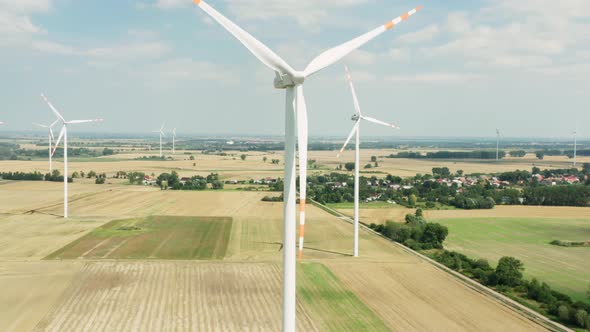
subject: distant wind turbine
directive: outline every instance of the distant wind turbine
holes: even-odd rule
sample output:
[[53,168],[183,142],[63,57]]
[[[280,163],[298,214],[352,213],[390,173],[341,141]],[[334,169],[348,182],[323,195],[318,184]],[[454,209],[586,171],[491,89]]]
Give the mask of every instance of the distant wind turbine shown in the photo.
[[52,153],[53,156],[63,137],[64,143],[63,147],[64,153],[64,214],[64,218],[68,218],[68,162],[67,129],[68,125],[75,124],[87,123],[96,122],[102,122],[102,119],[82,120],[74,120],[66,121],[62,115],[59,112],[42,93],[41,95],[42,97],[56,116],[58,117],[58,121],[62,123],[62,128],[59,135]]
[[577,163],[577,159],[576,161],[577,155],[577,129],[573,132],[574,144],[574,151],[573,162],[573,166],[576,167]]
[[307,157],[308,131],[307,112],[303,90],[304,81],[312,75],[342,59],[356,49],[415,14],[421,7],[416,8],[381,26],[350,41],[328,50],[318,56],[302,71],[296,71],[280,57],[258,40],[221,14],[202,0],[192,0],[198,6],[236,38],[255,56],[264,64],[275,72],[274,88],[286,89],[285,130],[285,176],[284,183],[283,272],[283,312],[282,331],[287,332],[294,332],[296,327],[295,313],[296,309],[296,253],[294,244],[296,240],[296,167],[295,163],[296,133],[298,140],[300,183],[300,214],[301,224],[305,225],[305,215],[307,176]]
[[52,167],[52,148],[53,150],[52,141],[55,139],[54,134],[52,128],[54,126],[59,122],[59,118],[53,122],[53,123],[49,125],[45,125],[37,123],[33,123],[33,125],[43,128],[48,129],[48,133],[49,151],[49,173],[52,173],[53,168]]
[[160,145],[160,158],[164,157],[163,156],[162,147],[162,141],[163,137],[167,137],[166,136],[164,132],[165,123],[163,123],[160,128],[160,129],[152,132],[157,133],[159,133]]
[[175,154],[175,145],[176,133],[176,129],[175,127],[172,131],[172,138],[173,142],[172,149],[172,153]]
[[353,251],[354,257],[358,257],[359,253],[359,193],[360,179],[359,175],[360,163],[360,122],[363,120],[385,126],[396,129],[400,128],[393,124],[388,123],[369,117],[362,115],[358,99],[356,94],[351,75],[347,67],[345,67],[347,80],[351,91],[355,109],[355,113],[352,117],[354,124],[353,128],[338,155],[339,158],[351,139],[353,135],[356,135],[355,154],[354,194],[354,230]]
[[500,135],[500,131],[497,127],[496,131],[497,135],[497,140],[496,157],[496,161],[499,161],[499,149]]

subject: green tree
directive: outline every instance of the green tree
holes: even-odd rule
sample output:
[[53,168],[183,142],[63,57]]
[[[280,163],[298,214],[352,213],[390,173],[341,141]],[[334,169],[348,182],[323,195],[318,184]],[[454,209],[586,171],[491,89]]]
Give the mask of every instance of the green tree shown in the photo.
[[346,162],[344,166],[347,171],[353,171],[355,168],[355,163],[353,162]]
[[265,156],[262,158],[264,163],[266,163],[268,158]]
[[87,173],[87,178],[91,178],[96,177],[96,172],[92,170],[91,171]]
[[415,194],[411,194],[408,198],[408,203],[409,207],[414,207],[416,205],[417,199],[416,195]]
[[103,156],[107,156],[112,155],[115,153],[113,149],[108,149],[110,148],[105,147],[102,152]]
[[578,326],[583,327],[585,327],[588,316],[588,313],[584,310],[580,309],[576,311],[575,316],[575,320]]
[[244,160],[242,161],[246,160],[247,156],[246,154],[241,154],[240,158],[242,159],[240,160]]
[[544,154],[545,156],[544,152],[538,151],[540,152],[536,152],[536,156],[539,160],[543,160],[544,158]]
[[522,280],[524,268],[523,263],[519,260],[513,257],[506,256],[501,258],[497,266],[495,271],[498,284],[501,285],[512,286],[516,286],[520,284]]
[[193,156],[192,154],[189,158],[189,160],[192,160],[190,161],[195,160],[194,154]]
[[541,169],[538,167],[533,167],[532,170],[532,174],[539,174],[541,173]]
[[371,162],[377,162],[377,157],[375,156],[371,156]]
[[73,172],[72,174],[72,178],[79,178],[80,176],[78,172]]
[[564,321],[568,321],[569,319],[569,307],[566,305],[560,305],[558,308],[558,316],[560,320]]
[[583,163],[583,173],[586,174],[590,175],[590,163]]
[[423,217],[423,210],[421,208],[417,208],[419,209],[416,209],[415,214],[416,217]]

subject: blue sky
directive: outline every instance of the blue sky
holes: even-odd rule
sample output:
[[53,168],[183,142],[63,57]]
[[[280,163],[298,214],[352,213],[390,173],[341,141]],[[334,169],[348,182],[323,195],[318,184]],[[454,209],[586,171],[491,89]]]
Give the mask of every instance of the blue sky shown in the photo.
[[[396,123],[403,129],[396,132],[370,125],[363,127],[363,134],[381,136],[493,136],[497,126],[509,137],[566,137],[578,126],[581,136],[589,137],[590,111],[590,0],[482,0],[424,1],[402,0],[208,0],[210,4],[265,43],[297,69],[303,69],[310,60],[322,51],[357,36],[419,5],[425,5],[423,10],[333,66],[306,81],[305,87],[311,135],[346,135],[351,127],[352,101],[344,79],[343,63],[350,67],[364,114]],[[188,0],[0,0],[0,99],[3,105],[0,120],[9,123],[2,130],[29,130],[31,121],[50,122],[51,114],[38,95],[43,91],[67,118],[105,118],[103,125],[78,126],[74,131],[148,132],[157,128],[164,121],[182,133],[197,135],[220,134],[248,134],[279,135],[283,133],[284,91],[272,88],[274,74],[260,63],[235,40]]]

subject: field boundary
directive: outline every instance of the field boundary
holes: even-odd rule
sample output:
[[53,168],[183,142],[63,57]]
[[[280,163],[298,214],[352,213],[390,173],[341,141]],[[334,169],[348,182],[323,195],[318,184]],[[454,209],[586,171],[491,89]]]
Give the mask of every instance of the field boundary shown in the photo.
[[[382,238],[409,253],[429,263],[440,270],[446,272],[456,278],[469,288],[474,290],[479,293],[495,300],[527,318],[532,321],[552,331],[559,332],[575,332],[575,331],[563,325],[553,321],[548,318],[525,306],[461,274],[401,244],[394,241],[371,229],[365,224],[359,221],[360,226],[371,234]],[[345,222],[352,224],[353,222],[352,218],[340,212],[311,199],[312,204],[317,207]]]

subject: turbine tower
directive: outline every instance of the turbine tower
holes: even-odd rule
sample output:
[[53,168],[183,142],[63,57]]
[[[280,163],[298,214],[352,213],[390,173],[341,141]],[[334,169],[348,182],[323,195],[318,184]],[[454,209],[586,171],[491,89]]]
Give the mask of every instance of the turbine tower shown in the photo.
[[385,126],[396,129],[400,128],[393,124],[388,123],[369,117],[362,115],[358,99],[356,94],[351,75],[347,67],[345,67],[347,81],[351,91],[355,109],[355,113],[352,117],[354,124],[353,128],[338,155],[339,158],[351,139],[353,135],[356,135],[355,154],[354,190],[354,230],[353,251],[354,257],[358,257],[359,253],[359,197],[360,179],[359,175],[360,163],[360,122],[363,120]]
[[294,332],[296,327],[295,313],[296,309],[296,253],[294,243],[296,243],[296,167],[295,163],[296,135],[298,139],[300,183],[300,224],[305,225],[305,212],[307,176],[307,149],[308,133],[307,112],[303,90],[303,84],[306,79],[323,69],[335,63],[356,49],[415,14],[421,7],[416,8],[381,26],[350,41],[328,50],[318,56],[302,71],[296,71],[280,57],[261,42],[245,31],[202,0],[192,0],[198,6],[236,38],[256,57],[265,65],[275,72],[274,88],[286,90],[285,143],[284,213],[283,256],[283,312],[282,331],[287,332]]
[[102,122],[102,119],[82,120],[74,120],[66,121],[62,115],[59,112],[50,102],[42,93],[41,95],[42,97],[57,117],[59,122],[63,125],[59,135],[54,148],[51,154],[53,155],[57,149],[63,137],[64,143],[63,147],[64,151],[64,214],[64,218],[68,218],[68,171],[67,130],[68,125],[75,124],[95,122]]
[[172,153],[175,154],[175,145],[176,133],[176,129],[175,127],[172,131],[172,138],[173,142],[172,149]]
[[33,123],[33,125],[43,128],[48,129],[49,135],[48,133],[49,150],[48,155],[49,153],[49,173],[52,173],[53,168],[52,167],[52,141],[55,139],[52,127],[56,125],[59,120],[60,119],[53,121],[53,123],[49,125],[45,125],[37,123]]
[[577,155],[577,129],[573,132],[574,144],[574,151],[573,162],[573,166],[576,167],[577,163],[577,159],[576,161]]
[[496,156],[496,161],[499,161],[499,149],[500,135],[500,131],[497,127],[496,131],[497,135],[497,139]]
[[164,157],[163,156],[162,147],[162,141],[163,137],[167,137],[166,136],[164,132],[165,123],[163,123],[160,128],[160,129],[152,132],[156,133],[160,133],[159,134],[160,158]]

